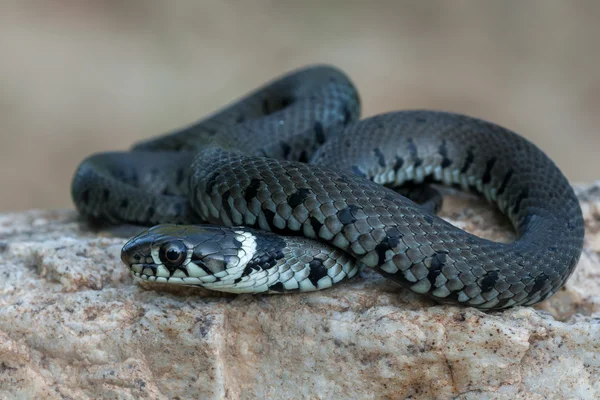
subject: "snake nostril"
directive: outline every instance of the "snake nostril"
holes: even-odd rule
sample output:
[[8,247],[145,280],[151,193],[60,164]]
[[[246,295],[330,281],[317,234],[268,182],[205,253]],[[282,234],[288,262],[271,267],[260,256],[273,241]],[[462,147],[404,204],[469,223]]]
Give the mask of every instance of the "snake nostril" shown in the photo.
[[141,258],[140,254],[136,253],[132,255],[131,254],[128,250],[124,248],[121,252],[121,259],[124,264],[129,266],[129,265],[137,263],[140,263]]

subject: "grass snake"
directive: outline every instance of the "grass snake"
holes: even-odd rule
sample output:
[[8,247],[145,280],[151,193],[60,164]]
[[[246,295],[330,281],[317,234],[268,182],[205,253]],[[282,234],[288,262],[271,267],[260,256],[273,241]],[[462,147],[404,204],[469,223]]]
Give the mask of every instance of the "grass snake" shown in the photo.
[[[459,114],[427,110],[397,111],[359,120],[361,100],[353,84],[341,70],[323,64],[290,72],[193,125],[135,145],[131,151],[93,154],[78,166],[72,182],[72,196],[78,211],[85,216],[117,223],[130,223],[154,226],[127,242],[120,257],[137,276],[150,281],[202,286],[210,289],[241,293],[304,291],[325,288],[354,275],[364,264],[414,292],[425,294],[442,302],[492,309],[534,304],[551,296],[567,279],[576,266],[582,250],[584,227],[580,205],[565,176],[541,150],[518,134],[490,122]],[[481,193],[511,220],[518,237],[513,243],[498,243],[469,234],[434,215],[440,199],[428,184],[439,183]],[[393,188],[407,188],[403,196]]]

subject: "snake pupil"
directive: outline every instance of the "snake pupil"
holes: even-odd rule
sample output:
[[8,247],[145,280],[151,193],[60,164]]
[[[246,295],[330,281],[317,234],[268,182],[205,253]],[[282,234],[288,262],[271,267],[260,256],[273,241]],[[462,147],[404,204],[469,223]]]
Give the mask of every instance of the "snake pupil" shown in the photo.
[[176,261],[178,258],[180,254],[176,249],[169,249],[167,252],[167,259],[170,261]]
[[169,242],[162,246],[159,252],[159,256],[163,264],[168,267],[176,267],[180,265],[185,261],[187,253],[187,248],[183,243],[179,241]]

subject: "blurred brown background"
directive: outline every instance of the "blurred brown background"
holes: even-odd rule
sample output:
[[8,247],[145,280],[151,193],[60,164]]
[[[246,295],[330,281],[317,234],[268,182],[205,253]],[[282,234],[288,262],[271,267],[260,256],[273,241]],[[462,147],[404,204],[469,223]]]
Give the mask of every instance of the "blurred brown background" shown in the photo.
[[40,208],[70,207],[69,182],[77,163],[91,152],[128,148],[134,141],[179,127],[197,119],[285,71],[314,62],[333,63],[348,72],[362,93],[364,116],[402,108],[433,108],[461,112],[488,119],[520,132],[547,152],[573,182],[599,180],[600,78],[600,1],[517,1],[324,1],[144,0],[78,1],[74,0],[8,1],[0,4],[0,211]]

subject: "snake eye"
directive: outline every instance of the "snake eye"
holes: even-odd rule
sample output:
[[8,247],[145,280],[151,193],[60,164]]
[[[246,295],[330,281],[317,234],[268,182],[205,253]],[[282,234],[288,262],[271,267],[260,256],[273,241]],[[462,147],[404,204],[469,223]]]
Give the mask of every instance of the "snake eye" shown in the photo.
[[165,266],[170,267],[177,267],[181,265],[186,259],[187,253],[187,248],[182,242],[178,241],[174,241],[165,244],[160,248],[159,255],[161,261]]

